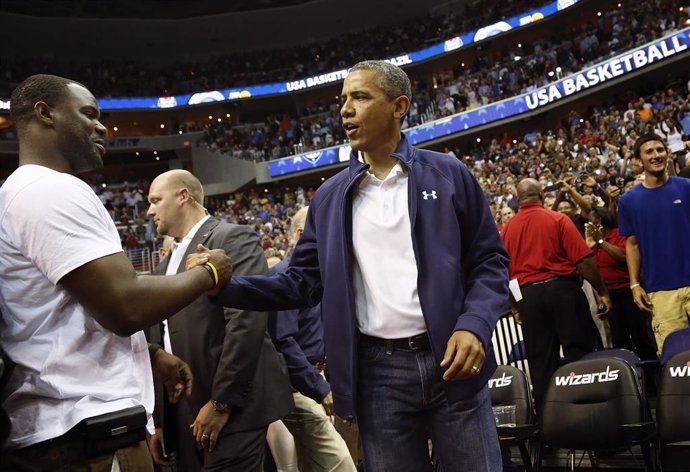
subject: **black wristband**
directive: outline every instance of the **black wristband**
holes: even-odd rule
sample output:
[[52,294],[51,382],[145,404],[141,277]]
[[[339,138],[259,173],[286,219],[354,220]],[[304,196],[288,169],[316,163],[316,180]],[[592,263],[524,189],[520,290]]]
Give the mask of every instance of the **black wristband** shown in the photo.
[[159,345],[154,343],[149,343],[148,345],[148,349],[151,362],[152,362],[155,356],[156,352],[163,348]]

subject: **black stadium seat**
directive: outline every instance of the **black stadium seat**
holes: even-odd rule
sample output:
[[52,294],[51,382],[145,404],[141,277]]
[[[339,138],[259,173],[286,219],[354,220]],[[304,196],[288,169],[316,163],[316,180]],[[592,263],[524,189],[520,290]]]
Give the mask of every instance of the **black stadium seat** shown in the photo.
[[549,446],[568,449],[571,455],[571,470],[574,470],[574,450],[599,451],[615,451],[637,445],[641,445],[648,472],[656,470],[655,451],[655,428],[638,375],[633,367],[626,361],[617,358],[582,359],[560,367],[551,378],[545,399],[541,429],[542,441]]
[[662,365],[661,371],[657,402],[657,420],[660,442],[662,467],[664,472],[678,472],[690,470],[690,349],[674,354],[663,367]]
[[665,339],[661,355],[660,363],[662,366],[668,363],[668,362],[676,353],[687,350],[690,350],[690,328],[686,328],[671,333]]
[[488,383],[491,396],[492,406],[516,405],[516,427],[497,427],[500,441],[503,447],[518,447],[525,469],[529,471],[537,469],[540,461],[539,456],[540,447],[538,441],[538,429],[534,422],[534,411],[530,385],[524,372],[515,367],[507,365],[499,365]]

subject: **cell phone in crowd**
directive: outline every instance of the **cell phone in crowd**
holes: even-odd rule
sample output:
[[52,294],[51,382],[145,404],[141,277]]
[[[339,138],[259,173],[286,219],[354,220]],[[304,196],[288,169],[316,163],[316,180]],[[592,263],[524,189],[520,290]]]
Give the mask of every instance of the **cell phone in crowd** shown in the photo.
[[600,303],[597,307],[597,315],[600,317],[604,316],[605,311],[606,313],[607,307],[604,303]]
[[549,192],[558,190],[558,188],[559,188],[557,184],[551,184],[553,185],[549,185],[545,187],[544,186],[544,191]]

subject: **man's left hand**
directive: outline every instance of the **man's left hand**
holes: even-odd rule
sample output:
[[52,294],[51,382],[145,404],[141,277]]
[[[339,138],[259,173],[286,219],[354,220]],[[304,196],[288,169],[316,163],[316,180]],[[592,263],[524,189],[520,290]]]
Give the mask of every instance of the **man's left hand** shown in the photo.
[[192,428],[192,433],[200,447],[207,452],[212,452],[215,448],[219,434],[227,422],[230,416],[230,411],[226,412],[222,412],[216,411],[211,401],[208,401],[201,409],[192,425],[189,426]]
[[188,399],[192,392],[193,376],[189,366],[179,358],[167,352],[162,349],[158,349],[155,353],[152,362],[152,370],[154,379],[164,384],[167,392],[170,403],[175,404],[183,392]]
[[462,330],[458,330],[453,333],[448,342],[444,357],[440,365],[445,371],[442,379],[446,381],[468,379],[478,374],[483,366],[485,359],[485,352],[482,344],[478,337],[472,332]]

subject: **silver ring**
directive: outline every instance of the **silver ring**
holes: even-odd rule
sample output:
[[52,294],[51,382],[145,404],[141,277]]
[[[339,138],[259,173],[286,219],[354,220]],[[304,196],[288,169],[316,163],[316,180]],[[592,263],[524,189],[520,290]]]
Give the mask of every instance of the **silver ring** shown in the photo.
[[478,373],[479,372],[479,368],[475,365],[472,366],[472,370],[474,373]]
[[209,435],[207,434],[202,434],[202,438],[209,438]]

